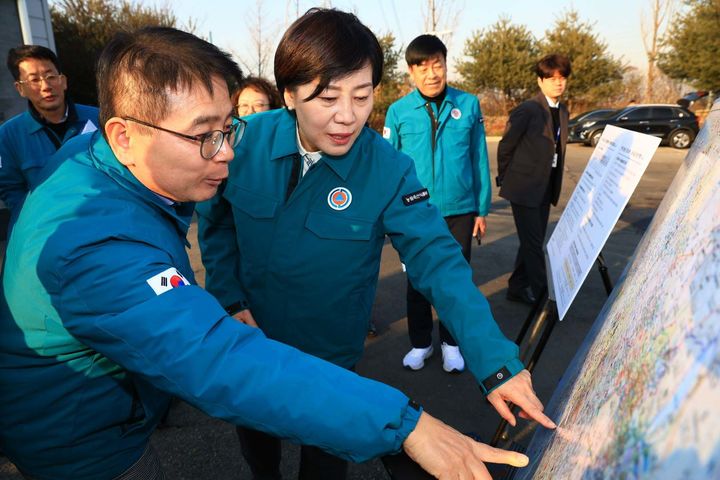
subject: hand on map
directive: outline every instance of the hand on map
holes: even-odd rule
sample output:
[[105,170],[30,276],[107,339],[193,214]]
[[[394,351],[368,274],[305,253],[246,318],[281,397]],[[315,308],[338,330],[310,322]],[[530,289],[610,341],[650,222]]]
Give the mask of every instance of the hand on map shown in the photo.
[[543,413],[544,407],[536,395],[532,387],[531,375],[527,370],[523,370],[505,383],[491,392],[487,397],[487,399],[504,419],[512,426],[516,426],[516,420],[510,409],[506,403],[508,401],[518,406],[521,410],[519,416],[523,418],[535,420],[546,428],[555,429],[556,425],[552,420]]
[[517,467],[525,467],[529,461],[528,457],[520,453],[497,449],[475,441],[426,413],[422,412],[416,427],[405,440],[403,447],[407,454],[425,470],[437,478],[441,479],[472,479],[491,480],[491,477],[483,462],[506,464]]

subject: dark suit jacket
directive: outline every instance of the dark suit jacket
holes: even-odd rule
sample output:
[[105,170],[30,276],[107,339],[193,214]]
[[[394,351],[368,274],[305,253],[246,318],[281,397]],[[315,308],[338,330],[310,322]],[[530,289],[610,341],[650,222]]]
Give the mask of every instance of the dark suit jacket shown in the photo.
[[561,154],[558,159],[558,164],[553,175],[552,161],[555,151],[555,135],[550,108],[544,95],[541,93],[535,97],[522,103],[511,112],[504,134],[499,144],[497,154],[499,195],[511,202],[530,207],[537,207],[543,202],[549,183],[552,182],[550,199],[552,204],[556,205],[560,194],[568,130],[568,109],[561,103],[559,107]]

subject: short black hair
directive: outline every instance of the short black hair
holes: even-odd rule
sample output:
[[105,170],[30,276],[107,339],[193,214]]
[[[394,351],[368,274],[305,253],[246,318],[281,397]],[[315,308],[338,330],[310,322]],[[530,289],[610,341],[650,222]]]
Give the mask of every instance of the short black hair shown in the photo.
[[151,122],[161,121],[168,113],[168,90],[175,91],[185,88],[190,89],[199,82],[209,93],[213,93],[213,77],[220,77],[228,84],[228,92],[235,90],[237,81],[242,79],[242,71],[229,55],[212,44],[192,34],[168,27],[146,27],[132,32],[119,32],[110,41],[103,50],[98,61],[97,76],[100,124],[104,126],[111,117],[129,115]]
[[418,65],[440,54],[445,61],[447,58],[447,48],[443,42],[436,36],[428,34],[424,34],[417,37],[411,41],[406,50],[405,57],[408,66]]
[[564,77],[569,77],[572,71],[571,62],[568,57],[560,54],[550,54],[539,60],[535,67],[535,72],[538,77],[544,79],[553,77],[556,72],[558,72]]
[[15,48],[10,48],[8,52],[7,61],[7,66],[15,81],[20,81],[19,63],[29,59],[34,59],[47,60],[53,63],[59,74],[62,73],[61,66],[59,60],[54,52],[46,47],[38,45],[22,45]]
[[345,77],[369,64],[372,69],[373,86],[379,85],[382,75],[384,58],[382,49],[375,35],[355,15],[335,9],[312,8],[294,22],[285,33],[280,41],[275,55],[274,66],[277,87],[284,102],[283,92],[319,79],[318,87],[304,101],[308,101],[318,96],[333,80]]

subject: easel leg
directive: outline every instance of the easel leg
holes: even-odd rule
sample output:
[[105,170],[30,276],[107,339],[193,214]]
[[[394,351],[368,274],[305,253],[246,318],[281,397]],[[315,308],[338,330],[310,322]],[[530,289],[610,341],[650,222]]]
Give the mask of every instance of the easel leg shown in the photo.
[[[555,326],[559,320],[554,300],[549,300],[546,288],[526,319],[516,339],[516,345],[521,346],[529,331],[530,336],[526,344],[525,348],[521,349],[520,356],[528,371],[532,373],[546,345]],[[600,253],[597,258],[598,267],[607,296],[611,294],[613,287],[603,255]],[[501,442],[509,442],[508,422],[502,419],[491,442],[491,446],[497,446]],[[515,415],[519,409],[511,404],[511,410]],[[539,340],[534,344],[539,335]]]
[[[526,345],[520,352],[520,357],[528,370],[532,372],[550,337],[551,333],[558,321],[557,309],[554,301],[548,299],[546,290],[531,314],[526,321],[516,343],[521,344],[529,330],[530,336]],[[490,444],[495,447],[501,442],[505,442],[509,441],[508,422],[502,419]],[[519,409],[515,406],[511,406],[511,410],[515,415]]]
[[608,269],[603,256],[602,252],[597,256],[598,269],[600,273],[607,296],[610,296],[611,292],[612,292],[613,286],[609,276]]

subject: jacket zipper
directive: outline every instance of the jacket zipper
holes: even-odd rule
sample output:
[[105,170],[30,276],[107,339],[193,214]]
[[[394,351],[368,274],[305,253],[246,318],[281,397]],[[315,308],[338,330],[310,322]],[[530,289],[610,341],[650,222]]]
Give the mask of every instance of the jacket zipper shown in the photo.
[[430,118],[431,126],[432,140],[431,144],[432,148],[431,156],[432,176],[432,182],[433,192],[435,189],[435,160],[436,138],[437,131],[438,127],[438,123],[437,119],[434,114],[432,107],[428,101],[424,106]]

